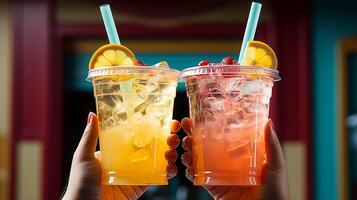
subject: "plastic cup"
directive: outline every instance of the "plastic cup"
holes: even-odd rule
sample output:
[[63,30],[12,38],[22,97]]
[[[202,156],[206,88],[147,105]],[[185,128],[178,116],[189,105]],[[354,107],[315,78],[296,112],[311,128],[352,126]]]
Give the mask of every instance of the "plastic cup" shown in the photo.
[[260,185],[262,177],[262,169],[265,159],[264,126],[268,119],[269,111],[269,104],[273,86],[273,82],[280,79],[276,70],[262,67],[252,67],[233,65],[209,65],[211,66],[187,68],[183,71],[182,76],[186,83],[187,93],[189,99],[190,111],[190,116],[193,121],[193,152],[194,180],[194,185],[242,185],[247,186]]
[[[102,184],[115,185],[167,185],[167,177],[166,170],[167,162],[164,156],[165,152],[168,150],[167,139],[170,133],[170,121],[172,121],[174,100],[176,93],[177,82],[180,74],[177,70],[166,68],[142,67],[137,66],[133,67],[112,67],[90,70],[87,80],[92,81],[93,83],[97,112],[99,119],[100,130],[99,137],[101,154],[102,174]],[[131,84],[131,92],[128,93],[120,87],[126,85]],[[123,99],[126,99],[125,104]]]

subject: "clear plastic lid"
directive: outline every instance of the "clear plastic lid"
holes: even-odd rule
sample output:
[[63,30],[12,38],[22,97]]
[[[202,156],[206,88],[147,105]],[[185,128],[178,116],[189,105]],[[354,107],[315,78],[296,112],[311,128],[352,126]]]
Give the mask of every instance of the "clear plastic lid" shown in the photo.
[[106,67],[95,69],[90,70],[86,79],[87,81],[91,82],[94,77],[103,76],[121,76],[125,75],[126,76],[130,75],[135,76],[143,76],[141,75],[150,76],[155,76],[159,75],[173,79],[179,79],[181,72],[175,69],[158,67],[138,66],[115,66],[113,67]]
[[182,75],[180,76],[184,79],[187,79],[189,77],[205,75],[210,75],[229,76],[233,76],[250,75],[262,77],[270,78],[275,81],[277,81],[281,80],[280,75],[279,77],[279,72],[275,69],[265,67],[253,66],[252,66],[230,65],[210,65],[206,66],[199,66],[188,68],[182,71]]

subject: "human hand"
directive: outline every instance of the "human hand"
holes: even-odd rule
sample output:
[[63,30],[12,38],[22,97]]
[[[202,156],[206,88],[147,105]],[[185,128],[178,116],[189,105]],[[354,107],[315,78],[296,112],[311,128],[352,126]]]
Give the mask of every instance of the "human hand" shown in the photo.
[[[288,178],[282,150],[271,120],[269,120],[264,127],[265,145],[267,160],[264,166],[263,173],[263,185],[254,187],[238,186],[203,186],[210,194],[214,199],[225,200],[247,199],[252,200],[289,200]],[[186,177],[193,182],[194,176],[194,168],[192,160],[192,130],[193,124],[192,119],[184,118],[181,123],[183,129],[187,135],[182,142],[182,147],[187,151],[181,157],[183,164],[187,167],[186,172]]]
[[[111,200],[117,199],[124,200],[131,200],[139,198],[146,190],[149,186],[134,186],[112,185],[101,185],[101,175],[102,171],[100,161],[100,152],[95,152],[99,133],[99,124],[97,116],[93,113],[89,113],[87,124],[80,142],[75,152],[73,157],[68,186],[65,194],[62,200],[79,200],[83,199],[90,200],[98,200],[96,199]],[[176,175],[178,170],[175,164],[177,157],[176,149],[180,142],[180,138],[175,133],[180,130],[180,122],[173,120],[171,123],[171,128],[172,134],[168,137],[167,142],[170,149],[165,153],[165,157],[168,162],[166,170],[169,179]]]

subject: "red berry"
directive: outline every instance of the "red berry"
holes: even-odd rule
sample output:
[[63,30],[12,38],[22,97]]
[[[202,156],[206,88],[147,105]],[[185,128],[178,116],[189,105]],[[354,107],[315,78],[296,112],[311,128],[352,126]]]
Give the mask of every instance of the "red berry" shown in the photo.
[[200,61],[198,65],[201,66],[206,66],[210,64],[210,62],[206,60],[202,61]]
[[221,62],[221,64],[225,64],[230,65],[237,64],[237,62],[233,59],[235,58],[229,57],[225,57]]
[[140,66],[146,66],[148,65],[144,63],[140,60],[137,60],[137,65]]

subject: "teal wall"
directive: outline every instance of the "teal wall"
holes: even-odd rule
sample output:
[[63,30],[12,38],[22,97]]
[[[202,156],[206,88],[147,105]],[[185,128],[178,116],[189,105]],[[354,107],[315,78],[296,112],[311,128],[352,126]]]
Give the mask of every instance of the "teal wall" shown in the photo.
[[314,0],[312,8],[312,42],[313,82],[313,87],[314,139],[314,147],[315,149],[313,158],[315,162],[314,169],[314,175],[315,185],[314,189],[315,199],[319,200],[334,199],[339,199],[339,191],[338,172],[339,168],[338,161],[338,154],[337,143],[338,145],[337,109],[338,99],[336,98],[337,92],[338,75],[337,64],[337,46],[339,39],[349,36],[357,35],[357,0]]

